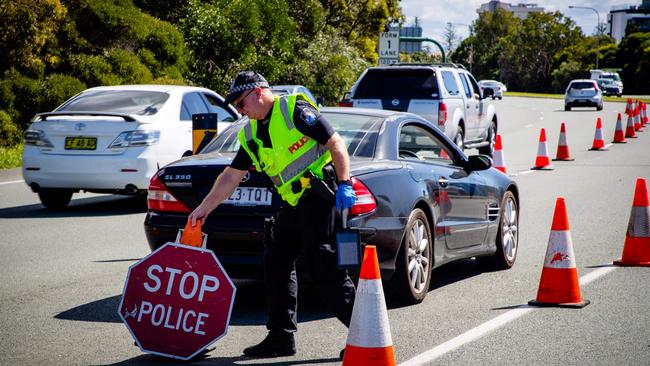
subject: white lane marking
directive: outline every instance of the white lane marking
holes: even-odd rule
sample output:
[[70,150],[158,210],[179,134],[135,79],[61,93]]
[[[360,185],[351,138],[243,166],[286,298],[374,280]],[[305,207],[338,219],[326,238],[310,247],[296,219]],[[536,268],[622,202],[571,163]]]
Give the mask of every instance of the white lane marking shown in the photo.
[[534,124],[528,124],[523,127],[525,128],[530,128],[534,126]]
[[[486,335],[512,321],[539,308],[523,306],[523,307],[510,310],[450,340],[431,349],[400,364],[399,366],[405,366],[420,365],[432,361],[449,352],[478,339]],[[614,270],[617,267],[605,267],[597,269],[580,278],[579,282],[581,286],[586,285],[596,279]]]
[[608,149],[610,147],[614,145],[611,143],[608,144],[607,143],[604,147],[604,149]]
[[523,175],[530,174],[534,172],[534,170],[526,170],[528,171],[523,171],[518,173],[518,175]]
[[5,185],[9,184],[22,183],[25,181],[21,180],[17,180],[15,181],[10,181],[0,182],[0,185]]

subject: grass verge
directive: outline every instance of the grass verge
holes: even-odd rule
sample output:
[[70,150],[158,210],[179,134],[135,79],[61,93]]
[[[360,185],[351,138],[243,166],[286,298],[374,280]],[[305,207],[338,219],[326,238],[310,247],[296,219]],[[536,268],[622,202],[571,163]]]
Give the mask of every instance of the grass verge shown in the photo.
[[13,168],[21,166],[21,159],[23,148],[23,144],[18,145],[13,147],[0,147],[0,169],[6,169]]
[[[539,93],[517,92],[506,92],[504,96],[526,97],[537,98],[564,99],[564,94],[551,94]],[[608,96],[603,97],[606,102],[618,102],[625,103],[627,100],[627,96],[623,95],[622,97]],[[635,101],[638,99],[645,103],[650,103],[650,98],[646,97],[640,97],[634,96],[633,99]]]

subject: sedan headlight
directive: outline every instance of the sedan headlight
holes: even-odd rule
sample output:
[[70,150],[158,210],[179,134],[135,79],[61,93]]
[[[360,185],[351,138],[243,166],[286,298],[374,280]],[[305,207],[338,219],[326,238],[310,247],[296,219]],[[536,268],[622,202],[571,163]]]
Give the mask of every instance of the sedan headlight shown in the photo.
[[30,129],[25,132],[24,137],[24,145],[27,145],[43,147],[53,147],[53,145],[46,135],[42,130]]
[[158,142],[160,135],[160,131],[154,130],[150,130],[146,131],[142,130],[136,130],[132,131],[126,131],[117,136],[109,146],[109,148],[121,148],[126,147],[145,146],[152,145]]

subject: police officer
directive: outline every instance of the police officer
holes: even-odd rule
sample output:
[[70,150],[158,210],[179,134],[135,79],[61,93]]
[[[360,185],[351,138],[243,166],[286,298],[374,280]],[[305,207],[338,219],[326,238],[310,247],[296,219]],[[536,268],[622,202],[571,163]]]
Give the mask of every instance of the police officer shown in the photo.
[[[205,220],[206,216],[233,193],[241,180],[252,166],[268,175],[283,203],[274,223],[272,240],[267,241],[264,252],[265,287],[268,310],[267,328],[270,333],[258,344],[244,349],[244,355],[255,357],[289,356],[296,353],[293,333],[297,330],[297,280],[295,262],[299,254],[304,260],[311,279],[315,284],[318,292],[329,308],[344,325],[349,326],[355,294],[355,288],[346,271],[338,268],[333,238],[337,210],[350,208],[356,200],[349,173],[349,158],[345,144],[311,100],[300,93],[279,97],[273,95],[266,80],[257,72],[247,71],[238,74],[231,85],[226,103],[231,103],[251,120],[239,131],[240,149],[229,167],[219,175],[210,192],[189,217],[193,226],[199,220]],[[328,172],[332,172],[332,179],[328,180]],[[327,188],[335,188],[335,194]]]

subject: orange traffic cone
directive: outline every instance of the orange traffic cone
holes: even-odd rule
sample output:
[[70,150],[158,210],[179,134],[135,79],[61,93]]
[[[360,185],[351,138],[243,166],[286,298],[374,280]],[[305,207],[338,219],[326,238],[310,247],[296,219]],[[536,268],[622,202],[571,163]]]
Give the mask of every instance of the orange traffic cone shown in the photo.
[[527,303],[532,306],[549,306],[582,308],[590,303],[590,300],[582,300],[579,286],[575,260],[564,197],[557,197],[552,226],[537,295],[536,299]]
[[507,171],[505,163],[505,159],[503,154],[502,147],[501,135],[497,133],[493,157],[494,165],[492,166],[507,175]]
[[634,125],[634,119],[632,115],[628,115],[625,136],[627,138],[637,138]]
[[633,115],[634,127],[635,131],[640,131],[642,126],[641,127],[640,116],[640,111],[638,103],[633,113]]
[[618,113],[616,128],[613,140],[612,142],[615,143],[627,143],[625,139],[625,135],[622,124],[621,113]]
[[367,245],[364,252],[364,256],[361,268],[348,336],[344,353],[343,366],[369,365],[386,366],[395,366],[395,359],[383,290],[375,246]]
[[644,102],[642,105],[642,119],[643,117],[642,124],[644,125],[648,124],[647,106],[646,102],[645,104]]
[[603,135],[601,118],[599,116],[597,119],[595,134],[592,146],[589,150],[597,150],[601,151],[608,150],[605,148],[605,144]]
[[615,265],[628,266],[639,266],[650,267],[650,205],[646,183],[646,179],[642,178],[637,178],[634,199],[634,200],[623,249],[622,258],[613,262]]
[[564,122],[562,122],[561,127],[558,145],[555,159],[552,160],[557,161],[573,161],[572,157],[571,159],[569,149],[566,138],[566,127]]
[[627,98],[626,108],[625,110],[625,114],[630,115],[631,115],[632,111],[633,111],[632,102],[631,98]]
[[535,163],[535,166],[530,169],[539,170],[551,170],[554,168],[550,164],[546,139],[545,129],[543,127],[540,131],[539,143],[538,147],[538,151]]

